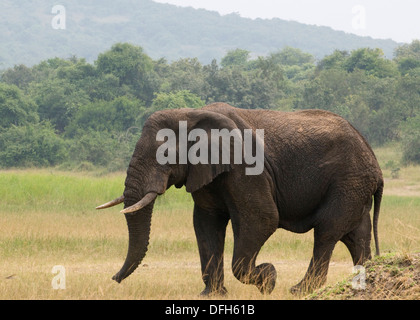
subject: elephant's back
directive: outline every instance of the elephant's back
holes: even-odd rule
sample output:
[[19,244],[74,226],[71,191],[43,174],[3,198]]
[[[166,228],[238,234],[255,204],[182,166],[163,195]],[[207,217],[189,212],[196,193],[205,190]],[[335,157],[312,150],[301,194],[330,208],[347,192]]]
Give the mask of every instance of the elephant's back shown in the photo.
[[222,114],[233,120],[239,128],[264,129],[265,152],[267,156],[277,160],[280,156],[287,157],[302,164],[308,161],[312,163],[331,163],[335,161],[340,162],[341,165],[359,169],[366,167],[373,168],[381,173],[375,156],[369,144],[359,131],[352,126],[349,122],[337,114],[323,110],[311,109],[292,112],[286,112],[271,110],[253,110],[236,108],[224,103],[214,103],[205,107],[206,110]]

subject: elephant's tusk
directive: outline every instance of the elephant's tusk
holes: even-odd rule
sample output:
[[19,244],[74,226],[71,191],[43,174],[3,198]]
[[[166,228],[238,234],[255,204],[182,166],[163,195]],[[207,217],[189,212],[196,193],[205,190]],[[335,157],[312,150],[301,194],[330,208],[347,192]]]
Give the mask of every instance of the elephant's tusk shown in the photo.
[[96,209],[103,209],[112,207],[121,203],[124,202],[124,197],[122,194],[122,196],[112,201],[106,203],[100,206],[96,207]]
[[149,204],[154,200],[156,199],[157,195],[157,193],[155,192],[151,192],[147,194],[140,200],[140,201],[133,205],[121,211],[121,213],[125,213],[124,214],[128,213],[132,213],[139,210],[143,208]]

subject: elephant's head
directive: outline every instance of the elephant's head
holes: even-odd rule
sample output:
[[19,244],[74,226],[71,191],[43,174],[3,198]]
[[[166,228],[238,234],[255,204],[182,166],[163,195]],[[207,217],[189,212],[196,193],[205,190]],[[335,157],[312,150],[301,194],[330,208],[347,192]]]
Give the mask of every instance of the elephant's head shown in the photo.
[[[188,192],[193,192],[212,182],[218,175],[231,169],[231,165],[222,163],[210,164],[193,164],[188,160],[179,162],[185,147],[189,152],[193,142],[186,140],[186,136],[180,137],[180,122],[186,125],[187,135],[195,128],[202,133],[210,134],[211,129],[227,129],[231,131],[237,128],[235,122],[223,115],[203,109],[198,110],[188,109],[157,111],[146,121],[140,138],[136,146],[128,168],[124,192],[122,196],[104,205],[97,207],[97,209],[104,209],[124,202],[124,208],[121,212],[125,214],[129,233],[129,243],[127,256],[123,268],[112,278],[118,282],[120,282],[131,274],[141,262],[145,255],[148,247],[152,210],[156,197],[162,194],[172,185],[179,187],[185,185]],[[177,140],[172,144],[162,149],[162,145],[170,143],[169,139],[162,139],[162,129],[171,130],[175,133]],[[167,154],[160,154],[160,156],[169,157],[168,153],[176,152],[176,163],[169,163],[163,164],[158,154],[162,151]]]

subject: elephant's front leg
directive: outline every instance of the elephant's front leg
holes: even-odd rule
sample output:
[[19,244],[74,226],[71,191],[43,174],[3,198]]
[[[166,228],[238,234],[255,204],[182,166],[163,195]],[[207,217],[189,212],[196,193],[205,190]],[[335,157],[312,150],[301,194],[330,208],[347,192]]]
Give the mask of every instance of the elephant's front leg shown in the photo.
[[197,240],[200,257],[202,274],[202,278],[206,286],[201,295],[220,294],[224,294],[227,292],[224,286],[223,257],[226,229],[227,224],[229,220],[228,216],[221,213],[209,212],[195,205],[194,208],[194,227]]
[[278,225],[278,217],[277,212],[266,207],[266,212],[262,215],[247,213],[243,215],[237,214],[232,221],[234,236],[234,251],[232,263],[232,269],[236,278],[243,283],[256,285],[262,294],[269,294],[274,290],[277,276],[275,268],[271,263],[264,263],[256,266],[256,258],[261,248],[269,237],[274,233]]
[[250,239],[246,241],[238,240],[235,239],[235,245],[234,254],[232,262],[232,270],[235,277],[244,284],[255,284],[262,294],[271,294],[275,287],[277,275],[275,267],[270,263],[264,263],[256,266],[256,258],[263,244],[264,243],[257,243]]

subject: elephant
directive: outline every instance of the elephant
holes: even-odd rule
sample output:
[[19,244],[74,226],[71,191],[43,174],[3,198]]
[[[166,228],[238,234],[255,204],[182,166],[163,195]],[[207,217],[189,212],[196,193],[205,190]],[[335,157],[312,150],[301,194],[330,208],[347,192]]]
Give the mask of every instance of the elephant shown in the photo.
[[[360,265],[372,257],[370,245],[372,228],[370,212],[373,206],[373,232],[377,256],[379,255],[378,236],[378,221],[384,185],[384,181],[380,167],[373,151],[366,140],[348,121],[331,112],[319,110],[305,110],[290,112],[259,109],[240,109],[218,101],[199,109],[174,109],[155,112],[146,121],[128,167],[123,195],[97,208],[104,209],[123,203],[129,238],[127,255],[121,270],[112,277],[119,283],[134,271],[145,256],[148,247],[153,206],[156,198],[173,185],[178,188],[185,187],[187,192],[191,193],[194,203],[193,222],[201,264],[202,280],[205,286],[202,295],[225,294],[223,259],[227,223],[231,221],[234,245],[231,269],[235,277],[242,283],[255,285],[262,294],[270,294],[275,287],[277,276],[275,267],[270,263],[256,264],[257,255],[264,244],[275,231],[280,228],[299,234],[314,230],[313,254],[308,269],[302,280],[290,289],[293,294],[300,294],[310,292],[325,284],[331,255],[337,242],[342,241],[350,252],[354,265]],[[185,130],[189,133],[196,129],[208,135],[216,129],[239,130],[243,135],[246,130],[252,130],[253,152],[255,152],[258,138],[257,129],[263,130],[263,168],[260,174],[249,175],[245,172],[249,164],[238,161],[226,163],[214,161],[194,163],[190,160],[161,164],[156,158],[166,139],[157,138],[162,129],[170,129],[179,137],[180,133],[176,133],[180,123],[185,124]],[[184,141],[178,139],[165,153],[174,152],[180,157],[182,148],[193,149],[192,140]],[[233,139],[229,139],[228,146],[233,148]]]

